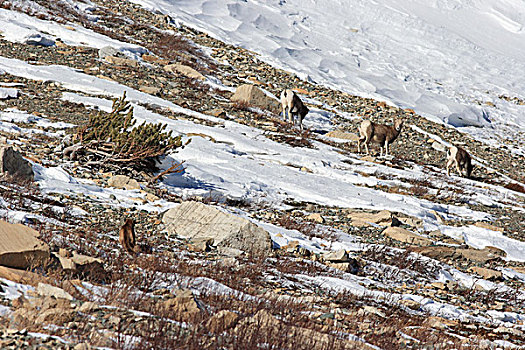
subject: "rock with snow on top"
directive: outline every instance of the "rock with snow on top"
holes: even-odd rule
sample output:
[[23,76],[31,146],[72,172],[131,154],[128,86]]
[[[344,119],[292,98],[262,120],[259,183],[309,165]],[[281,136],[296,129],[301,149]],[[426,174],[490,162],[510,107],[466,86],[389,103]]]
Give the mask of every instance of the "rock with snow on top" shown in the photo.
[[98,55],[100,59],[103,59],[107,57],[108,56],[116,56],[119,54],[119,50],[116,49],[110,46],[105,46],[98,50]]
[[440,152],[445,152],[447,151],[447,147],[443,144],[439,142],[435,141],[431,144],[431,145],[433,149],[434,149]]
[[357,260],[353,258],[349,258],[349,261],[345,262],[326,262],[326,265],[333,268],[356,275],[357,274],[361,271],[361,266]]
[[24,38],[23,43],[28,45],[41,46],[47,46],[45,47],[53,46],[55,45],[55,41],[38,33],[33,33],[35,34],[31,34]]

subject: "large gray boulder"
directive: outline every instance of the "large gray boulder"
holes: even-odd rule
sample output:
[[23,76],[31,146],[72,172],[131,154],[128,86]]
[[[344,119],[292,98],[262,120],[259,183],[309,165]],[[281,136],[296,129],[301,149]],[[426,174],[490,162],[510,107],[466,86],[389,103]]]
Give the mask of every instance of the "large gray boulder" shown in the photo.
[[27,180],[34,181],[34,174],[31,165],[28,161],[23,158],[21,154],[10,146],[0,147],[0,173],[7,173],[23,180]]
[[39,233],[35,230],[29,227],[19,224],[12,224],[0,220],[0,265],[15,268],[25,269],[32,266],[38,266],[43,264],[49,259],[50,254],[48,245],[38,239]]
[[163,217],[163,221],[167,226],[168,232],[183,237],[188,238],[192,241],[197,241],[209,238],[213,240],[212,245],[222,248],[226,248],[237,249],[243,251],[249,255],[258,255],[266,256],[272,251],[272,242],[268,232],[248,220],[235,215],[223,212],[215,207],[198,202],[188,201],[175,208],[168,210]]

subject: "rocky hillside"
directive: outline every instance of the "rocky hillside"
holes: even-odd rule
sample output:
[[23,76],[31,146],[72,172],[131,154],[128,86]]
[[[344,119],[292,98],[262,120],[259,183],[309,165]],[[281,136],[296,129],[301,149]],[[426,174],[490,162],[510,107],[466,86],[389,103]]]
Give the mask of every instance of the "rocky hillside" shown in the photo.
[[[0,74],[0,216],[0,348],[47,349],[117,348],[122,349],[496,349],[525,347],[524,313],[525,253],[525,158],[504,148],[522,141],[510,139],[500,144],[484,144],[451,127],[429,121],[412,111],[314,84],[263,62],[256,53],[231,45],[126,1],[8,1],[1,2]],[[138,126],[160,123],[180,141],[153,165],[130,166],[132,154],[112,148],[112,138],[89,143],[84,137],[93,120],[114,120],[111,100],[125,95]],[[388,158],[357,153],[357,129],[363,118],[390,124],[395,116],[403,118],[405,125]],[[303,132],[280,120],[277,97],[283,88],[293,88],[310,109]],[[445,173],[445,147],[452,142],[470,151],[476,166],[471,180]]]

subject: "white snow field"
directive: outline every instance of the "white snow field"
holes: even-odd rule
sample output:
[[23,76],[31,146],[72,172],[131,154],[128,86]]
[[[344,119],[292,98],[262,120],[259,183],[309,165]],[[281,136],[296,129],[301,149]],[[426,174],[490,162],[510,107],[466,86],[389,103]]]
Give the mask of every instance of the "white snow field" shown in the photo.
[[295,72],[301,77],[358,95],[373,97],[404,108],[412,108],[424,117],[460,128],[485,142],[494,144],[502,139],[513,140],[512,151],[525,155],[525,106],[499,99],[500,95],[525,99],[525,60],[525,3],[521,0],[474,0],[470,1],[450,0],[332,0],[318,1],[290,0],[252,1],[224,0],[128,0],[153,10],[168,14],[176,21],[206,32],[224,41],[247,48],[260,54],[262,59],[276,66]]

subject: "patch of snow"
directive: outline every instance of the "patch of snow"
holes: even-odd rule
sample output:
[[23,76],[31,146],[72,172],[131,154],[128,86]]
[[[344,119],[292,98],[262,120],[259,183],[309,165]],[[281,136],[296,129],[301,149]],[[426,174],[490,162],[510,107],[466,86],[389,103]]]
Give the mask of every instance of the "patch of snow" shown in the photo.
[[13,300],[23,295],[26,295],[28,291],[35,291],[34,287],[28,285],[17,283],[0,277],[0,282],[2,285],[2,289],[0,290],[0,294],[4,299]]
[[8,88],[0,87],[0,100],[12,98],[17,98],[19,95],[20,94],[20,90],[13,88]]
[[507,237],[500,232],[471,225],[462,227],[442,226],[441,230],[442,233],[450,237],[464,239],[465,243],[474,248],[482,249],[488,246],[492,246],[503,250],[507,253],[506,260],[517,261],[521,262],[525,261],[525,242],[520,241]]
[[[452,0],[433,1],[417,0],[381,0],[377,1],[355,0],[346,1],[330,0],[321,2],[294,0],[281,1],[193,0],[129,0],[150,10],[168,15],[176,20],[226,42],[243,47],[260,54],[259,58],[279,68],[295,72],[299,77],[362,96],[383,100],[392,105],[413,109],[429,119],[455,127],[485,142],[498,142],[498,138],[510,138],[516,140],[525,132],[525,107],[502,100],[498,96],[525,97],[525,87],[520,80],[525,74],[525,9],[521,1],[508,1],[503,5],[490,0],[463,2]],[[525,145],[512,145],[511,151],[525,155]]]
[[99,49],[106,46],[111,46],[122,52],[126,53],[131,56],[138,57],[147,50],[137,45],[119,41],[100,34],[73,23],[65,25],[54,22],[39,19],[20,12],[4,9],[0,9],[0,30],[5,40],[13,42],[21,42],[29,44],[49,46],[54,45],[56,40],[59,39],[66,44],[74,46],[87,46]]

